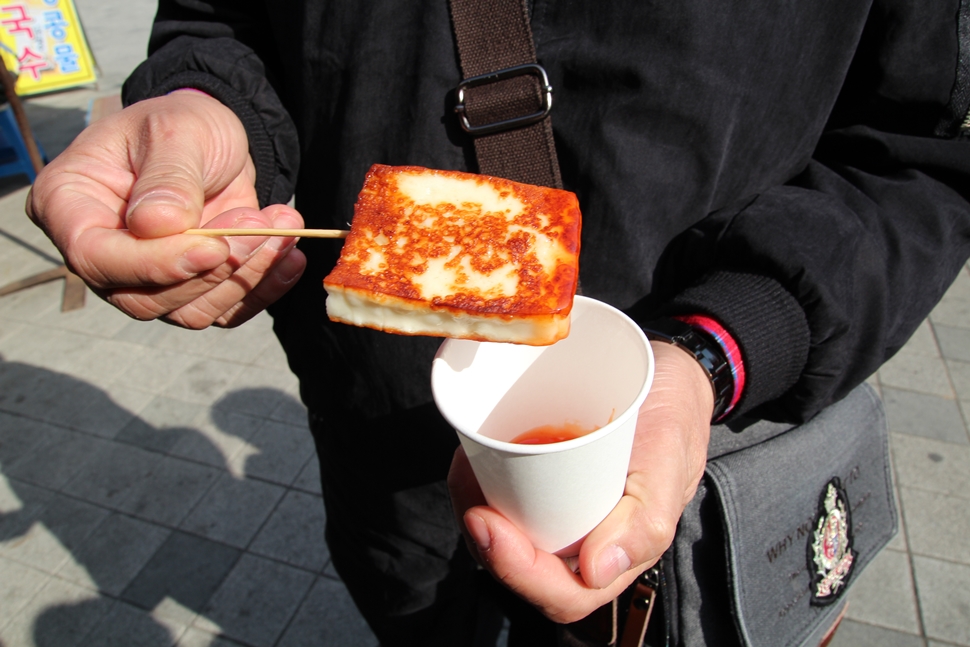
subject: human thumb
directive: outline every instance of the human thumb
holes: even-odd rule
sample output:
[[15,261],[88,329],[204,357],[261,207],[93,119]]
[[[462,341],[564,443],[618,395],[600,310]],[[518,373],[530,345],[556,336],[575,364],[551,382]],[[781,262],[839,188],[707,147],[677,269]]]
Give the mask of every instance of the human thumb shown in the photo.
[[235,115],[216,100],[208,96],[177,93],[136,104],[130,109],[136,110],[131,123],[131,160],[134,177],[127,206],[126,221],[128,229],[139,238],[154,238],[176,234],[200,225],[206,198],[222,190],[242,173],[248,154],[245,132]]

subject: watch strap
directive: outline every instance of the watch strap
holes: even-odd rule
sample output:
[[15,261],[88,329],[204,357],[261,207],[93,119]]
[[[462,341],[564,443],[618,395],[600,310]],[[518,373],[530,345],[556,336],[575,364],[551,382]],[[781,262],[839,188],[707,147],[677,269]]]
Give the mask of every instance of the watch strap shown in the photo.
[[639,323],[648,339],[673,344],[692,354],[708,375],[714,395],[714,403],[712,421],[716,421],[723,416],[732,402],[735,386],[730,364],[724,350],[717,341],[705,332],[697,329],[687,323],[671,318],[659,318]]
[[706,334],[717,343],[726,356],[733,380],[733,394],[726,410],[722,415],[722,419],[730,413],[739,403],[741,398],[745,391],[747,379],[744,362],[740,347],[732,334],[718,321],[712,317],[700,314],[691,315],[673,315],[673,318],[691,326],[696,330]]

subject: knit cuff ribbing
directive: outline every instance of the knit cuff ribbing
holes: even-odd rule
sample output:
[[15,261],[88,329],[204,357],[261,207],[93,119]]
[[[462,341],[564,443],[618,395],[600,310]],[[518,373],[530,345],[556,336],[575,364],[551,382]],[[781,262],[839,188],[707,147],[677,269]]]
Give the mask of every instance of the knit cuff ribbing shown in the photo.
[[702,282],[685,290],[660,309],[659,315],[705,314],[720,323],[736,341],[741,351],[746,378],[744,392],[728,418],[733,418],[762,404],[780,397],[796,383],[806,363],[809,348],[810,332],[804,312],[797,300],[775,280],[759,275],[731,272],[716,272],[706,276]]

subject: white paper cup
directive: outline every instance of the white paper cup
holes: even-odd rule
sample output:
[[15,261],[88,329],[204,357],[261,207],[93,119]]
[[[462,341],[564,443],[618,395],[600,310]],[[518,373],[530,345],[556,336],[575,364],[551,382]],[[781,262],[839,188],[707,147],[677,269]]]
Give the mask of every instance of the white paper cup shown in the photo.
[[[623,494],[639,407],[646,397],[654,376],[654,358],[648,341],[638,326],[619,310],[599,301],[577,296],[572,310],[570,334],[566,339],[546,347],[447,339],[438,350],[432,367],[432,388],[438,409],[456,430],[489,505],[499,511],[529,537],[537,548],[550,552],[562,551],[587,535],[613,509]],[[526,445],[507,442],[521,433],[540,426],[565,424],[599,429],[581,437],[553,444]]]

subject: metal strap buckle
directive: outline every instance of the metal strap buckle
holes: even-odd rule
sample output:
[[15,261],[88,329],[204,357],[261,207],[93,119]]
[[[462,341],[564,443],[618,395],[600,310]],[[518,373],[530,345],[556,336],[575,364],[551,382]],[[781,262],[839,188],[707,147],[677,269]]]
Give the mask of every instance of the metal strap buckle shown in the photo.
[[[473,135],[484,135],[529,125],[540,121],[548,115],[552,108],[552,95],[553,89],[549,82],[547,74],[543,67],[537,64],[526,64],[507,68],[486,74],[464,79],[457,87],[457,103],[454,109],[459,116],[462,127],[465,131]],[[534,75],[540,79],[543,98],[542,109],[535,113],[480,125],[472,125],[468,120],[465,103],[465,90],[474,87],[526,74]]]

